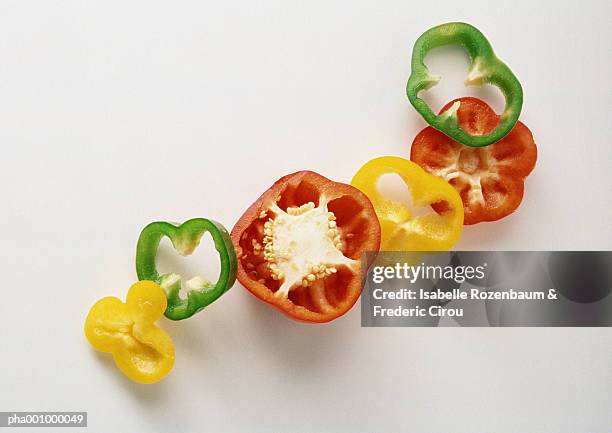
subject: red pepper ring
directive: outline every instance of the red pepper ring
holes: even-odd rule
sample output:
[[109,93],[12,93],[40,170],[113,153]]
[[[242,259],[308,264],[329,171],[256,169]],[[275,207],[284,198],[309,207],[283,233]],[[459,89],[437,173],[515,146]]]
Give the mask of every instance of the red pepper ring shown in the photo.
[[[411,149],[411,159],[429,172],[447,180],[460,193],[464,206],[464,224],[469,225],[487,221],[496,221],[514,212],[521,203],[524,192],[524,181],[534,168],[537,158],[537,148],[531,132],[520,120],[509,133],[499,141],[486,147],[476,148],[464,146],[431,127],[426,127],[414,139]],[[449,102],[439,113],[445,112],[459,100],[460,104],[457,114],[460,127],[472,135],[484,135],[495,129],[501,118],[484,101],[471,97],[465,97]],[[431,205],[437,212],[445,211],[443,203]]]
[[233,228],[231,235],[238,258],[238,268],[237,277],[241,284],[256,297],[272,305],[291,318],[306,322],[328,322],[344,314],[355,304],[362,291],[361,254],[367,251],[378,251],[380,244],[380,226],[373,207],[366,195],[350,185],[334,182],[316,173],[309,171],[302,171],[282,177],[249,207]]

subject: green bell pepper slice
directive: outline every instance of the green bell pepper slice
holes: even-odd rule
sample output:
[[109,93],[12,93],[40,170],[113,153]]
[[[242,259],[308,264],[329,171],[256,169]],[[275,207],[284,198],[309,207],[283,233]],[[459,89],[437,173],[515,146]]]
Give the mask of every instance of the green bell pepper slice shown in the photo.
[[[440,25],[429,29],[418,38],[413,48],[411,66],[412,70],[407,85],[407,94],[411,103],[430,125],[456,141],[471,147],[481,147],[490,145],[500,140],[510,132],[518,120],[523,102],[523,93],[521,84],[506,64],[497,58],[489,42],[479,30],[470,24],[454,22]],[[432,49],[438,46],[459,44],[466,49],[471,61],[471,67],[465,82],[468,85],[481,85],[489,83],[499,88],[505,97],[505,108],[497,127],[487,135],[472,135],[462,129],[459,125],[457,114],[460,102],[456,102],[450,109],[439,115],[434,114],[428,104],[419,97],[419,92],[429,89],[438,83],[441,77],[432,75],[424,63],[425,56]]]
[[[137,244],[136,265],[138,279],[156,281],[164,290],[168,301],[165,316],[172,320],[180,320],[188,318],[200,311],[212,303],[232,287],[236,279],[237,267],[237,257],[230,236],[224,226],[217,222],[202,218],[195,218],[187,221],[179,226],[166,222],[154,222],[146,226],[141,233]],[[184,256],[192,254],[206,231],[211,234],[220,259],[220,274],[217,282],[213,284],[200,277],[196,277],[185,283],[189,290],[186,299],[181,299],[179,294],[181,287],[181,276],[175,273],[171,273],[160,275],[157,270],[155,259],[161,239],[166,236],[170,239],[174,247],[179,254]]]

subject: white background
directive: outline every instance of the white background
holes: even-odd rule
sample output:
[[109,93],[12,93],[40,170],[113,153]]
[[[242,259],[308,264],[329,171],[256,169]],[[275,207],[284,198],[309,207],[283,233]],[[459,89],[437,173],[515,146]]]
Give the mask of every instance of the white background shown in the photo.
[[[162,322],[175,342],[177,357],[174,370],[162,383],[142,387],[121,376],[109,356],[93,351],[81,330],[87,311],[97,299],[111,294],[122,298],[135,277],[134,250],[141,227],[156,219],[179,221],[198,216],[217,219],[230,228],[248,205],[276,179],[298,169],[311,169],[345,183],[367,159],[382,155],[409,156],[409,144],[424,124],[404,94],[413,42],[428,27],[447,21],[464,19],[480,28],[523,83],[526,99],[521,119],[533,130],[539,149],[538,165],[527,181],[525,200],[517,212],[503,221],[465,228],[458,249],[511,250],[612,249],[612,229],[610,7],[606,1],[505,2],[479,1],[393,1],[233,2],[19,1],[0,1],[0,222],[2,226],[0,328],[0,411],[67,410],[89,411],[89,431],[226,432],[612,432],[612,330],[606,329],[360,329],[359,307],[327,326],[294,323],[249,295],[239,284],[204,312],[186,322]],[[429,98],[435,108],[467,92],[460,84],[469,64],[460,50],[443,50],[429,58],[432,69],[446,77]],[[214,254],[205,248],[181,267],[214,273]],[[499,110],[504,102],[495,92],[469,89],[470,94],[483,95]]]

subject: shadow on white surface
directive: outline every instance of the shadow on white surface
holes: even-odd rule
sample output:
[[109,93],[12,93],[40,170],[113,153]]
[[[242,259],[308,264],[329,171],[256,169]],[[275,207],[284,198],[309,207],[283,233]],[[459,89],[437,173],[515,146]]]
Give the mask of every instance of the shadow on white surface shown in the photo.
[[[279,366],[288,370],[297,370],[302,375],[308,375],[320,373],[321,364],[334,364],[335,353],[344,351],[343,342],[347,342],[354,334],[354,327],[349,325],[350,321],[346,315],[326,324],[312,324],[299,322],[289,318],[275,308],[249,295],[247,302],[251,317],[249,322],[253,324],[251,331],[258,336],[258,344],[263,345],[264,350],[275,357]],[[351,311],[357,309],[359,305],[355,305]]]

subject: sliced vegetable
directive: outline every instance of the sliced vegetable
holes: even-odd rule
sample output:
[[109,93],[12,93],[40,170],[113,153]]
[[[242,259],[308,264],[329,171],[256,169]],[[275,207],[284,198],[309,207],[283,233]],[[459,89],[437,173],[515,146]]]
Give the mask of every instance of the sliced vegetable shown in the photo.
[[[235,281],[237,265],[235,252],[228,232],[220,223],[202,218],[197,218],[188,221],[179,226],[166,222],[155,222],[148,225],[142,231],[138,241],[136,260],[136,267],[139,280],[149,280],[157,282],[164,289],[168,301],[165,316],[173,320],[182,320],[190,317],[212,303],[232,287]],[[194,277],[184,284],[189,290],[185,299],[180,298],[181,276],[176,273],[171,273],[160,275],[157,270],[155,259],[161,239],[166,236],[170,239],[177,252],[182,255],[190,255],[199,244],[202,237],[207,232],[211,234],[220,259],[220,274],[217,282],[213,284],[201,277]]]
[[[382,234],[381,251],[447,251],[460,239],[463,223],[463,207],[458,193],[445,181],[428,173],[416,164],[403,158],[387,156],[374,159],[366,163],[355,175],[352,180],[352,185],[364,192],[371,200],[381,224]],[[384,197],[378,189],[378,180],[385,174],[398,174],[409,188],[411,196],[411,208],[397,201]],[[423,208],[427,211],[431,205],[445,203],[443,211],[437,213],[430,209],[424,215],[413,211]]]
[[352,186],[334,182],[312,171],[301,171],[281,178],[247,209],[233,229],[231,235],[238,257],[238,279],[253,295],[275,307],[292,318],[307,322],[328,322],[346,313],[358,299],[362,290],[361,255],[367,251],[378,251],[380,240],[380,227],[372,205],[365,195]]
[[111,353],[117,367],[127,376],[134,381],[146,384],[157,382],[167,375],[173,367],[175,356],[173,343],[168,334],[154,324],[161,318],[166,307],[166,297],[160,286],[150,281],[142,281],[130,286],[125,303],[115,297],[107,297],[100,300],[91,308],[85,323],[85,334],[91,345],[99,351]]
[[[521,84],[509,68],[495,55],[489,42],[479,30],[469,24],[458,22],[453,22],[437,26],[423,33],[417,40],[414,46],[412,56],[412,72],[407,84],[407,94],[411,103],[431,126],[464,145],[475,147],[487,146],[500,140],[512,130],[518,120],[522,108],[523,96]],[[496,127],[486,132],[479,131],[475,132],[463,129],[457,117],[457,111],[460,107],[461,100],[456,100],[452,107],[436,116],[426,102],[419,97],[419,92],[429,89],[438,83],[441,77],[432,75],[424,63],[425,56],[431,49],[448,44],[457,44],[466,48],[471,60],[471,66],[465,85],[481,85],[489,83],[498,87],[506,98],[506,107]]]
[[[411,148],[411,159],[429,172],[448,181],[460,193],[464,209],[466,225],[498,220],[514,212],[522,201],[524,190],[524,181],[534,168],[537,157],[537,148],[530,130],[523,123],[518,122],[511,132],[500,141],[487,147],[479,148],[472,148],[464,146],[431,127],[426,127],[415,138]],[[486,134],[496,128],[501,118],[484,102],[476,98],[466,97],[449,103],[442,109],[441,114],[460,102],[457,116],[459,123],[463,129],[473,134]],[[440,204],[433,206],[437,211],[444,211],[445,207]]]

